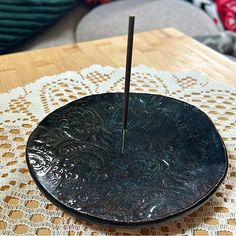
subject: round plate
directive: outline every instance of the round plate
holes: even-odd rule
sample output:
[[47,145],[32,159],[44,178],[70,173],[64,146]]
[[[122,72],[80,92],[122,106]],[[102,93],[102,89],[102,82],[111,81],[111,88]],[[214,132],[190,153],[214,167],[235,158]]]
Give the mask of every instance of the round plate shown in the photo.
[[68,104],[49,114],[38,126],[31,135],[27,144],[27,161],[30,172],[37,185],[49,200],[64,210],[85,220],[95,223],[130,227],[162,223],[179,217],[191,212],[204,203],[216,190],[225,177],[228,166],[226,149],[221,138],[214,125],[207,115],[197,108],[184,102],[171,98],[157,95],[134,93],[130,93],[128,128],[126,135],[124,153],[121,155],[122,135],[122,115],[123,93],[107,93],[98,95],[88,96]]

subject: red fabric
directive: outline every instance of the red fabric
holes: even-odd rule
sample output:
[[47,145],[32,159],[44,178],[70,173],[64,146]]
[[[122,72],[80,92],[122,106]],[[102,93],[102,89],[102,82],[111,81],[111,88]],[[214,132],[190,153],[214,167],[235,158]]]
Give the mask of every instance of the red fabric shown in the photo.
[[236,0],[216,0],[218,11],[219,14],[224,25],[226,30],[230,30],[236,32]]

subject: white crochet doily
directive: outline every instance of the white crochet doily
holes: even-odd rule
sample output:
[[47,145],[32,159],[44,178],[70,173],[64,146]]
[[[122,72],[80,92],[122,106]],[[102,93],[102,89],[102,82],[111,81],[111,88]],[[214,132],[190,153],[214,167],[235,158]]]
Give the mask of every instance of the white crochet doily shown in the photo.
[[204,111],[213,121],[224,140],[229,154],[229,169],[226,179],[212,199],[201,208],[192,214],[178,221],[157,227],[149,228],[131,229],[133,230],[104,227],[89,224],[66,214],[47,200],[36,187],[28,171],[25,159],[25,145],[30,134],[36,126],[48,113],[69,102],[87,95],[108,92],[122,92],[124,83],[124,68],[116,68],[94,65],[79,72],[72,71],[52,76],[46,76],[31,84],[14,89],[7,93],[0,94],[0,203],[0,235],[11,235],[21,233],[32,235],[138,235],[183,235],[197,235],[201,234],[213,236],[220,235],[236,235],[236,112],[236,88],[231,86],[210,81],[201,73],[192,71],[175,73],[161,72],[142,66],[132,67],[131,91],[158,94],[174,97],[192,104]]

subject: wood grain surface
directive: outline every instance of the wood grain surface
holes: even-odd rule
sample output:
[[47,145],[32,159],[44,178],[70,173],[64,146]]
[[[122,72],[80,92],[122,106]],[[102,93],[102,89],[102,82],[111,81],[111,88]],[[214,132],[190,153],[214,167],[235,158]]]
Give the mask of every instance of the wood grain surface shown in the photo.
[[[58,47],[0,56],[0,93],[5,92],[16,87],[21,86],[34,81],[39,78],[46,75],[51,75],[69,70],[78,71],[93,64],[107,65],[117,67],[125,67],[127,36],[121,36],[112,38]],[[182,70],[196,70],[207,74],[210,79],[231,84],[236,86],[236,64],[220,54],[206,47],[180,32],[171,28],[169,29],[158,30],[136,34],[134,39],[133,66],[141,64],[160,70],[172,72]],[[194,231],[194,236],[208,235],[207,231],[199,230]],[[46,229],[40,229],[39,235],[49,235]],[[221,232],[218,236],[231,235],[229,232]],[[20,227],[17,233],[24,233]],[[216,224],[214,221],[209,224]]]
[[[70,70],[78,71],[92,64],[96,64],[107,65],[117,67],[123,67],[125,64],[125,57],[127,40],[126,36],[105,39],[75,44],[52,48],[38,50],[20,53],[5,55],[0,57],[0,92],[4,92],[13,88],[24,85],[37,79],[45,75],[51,75]],[[197,70],[206,73],[211,79],[236,85],[236,64],[218,53],[206,47],[180,32],[171,28],[169,29],[158,30],[135,34],[134,42],[133,65],[143,64],[156,69],[171,72],[181,70]]]

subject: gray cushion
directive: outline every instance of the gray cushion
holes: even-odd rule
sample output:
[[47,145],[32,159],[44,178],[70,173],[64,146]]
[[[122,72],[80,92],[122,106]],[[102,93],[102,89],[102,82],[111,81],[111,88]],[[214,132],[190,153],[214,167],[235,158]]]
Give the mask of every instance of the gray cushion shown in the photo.
[[195,39],[196,39],[206,45],[219,52],[223,54],[229,55],[235,57],[235,61],[236,59],[236,33],[234,32],[229,31],[225,31],[214,35],[202,36],[195,37]]
[[191,36],[200,35],[213,34],[218,32],[217,28],[207,14],[187,2],[179,0],[120,0],[122,1],[117,1],[97,7],[86,15],[79,23],[76,30],[76,38],[77,42],[97,39],[115,36],[118,35],[123,35],[127,33],[128,15],[133,14],[136,16],[135,31],[138,32],[169,27],[173,27]]

